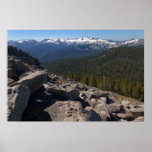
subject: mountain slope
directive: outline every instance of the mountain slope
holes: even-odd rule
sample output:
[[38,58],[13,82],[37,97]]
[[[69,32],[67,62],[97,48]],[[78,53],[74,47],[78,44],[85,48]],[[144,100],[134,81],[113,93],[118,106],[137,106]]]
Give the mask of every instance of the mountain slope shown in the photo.
[[[26,51],[33,56],[36,57],[42,61],[50,61],[62,58],[78,57],[90,55],[94,53],[95,53],[112,48],[123,46],[130,46],[143,47],[144,45],[144,40],[142,39],[135,39],[123,41],[119,41],[105,40],[97,38],[93,38],[83,37],[82,38],[68,39],[53,39],[33,40],[26,40],[12,41],[8,41],[8,44],[16,47],[25,51]],[[68,56],[67,54],[68,52]]]
[[[121,94],[134,97],[143,100],[143,92],[144,72],[144,50],[143,48],[131,47],[119,47],[121,48],[116,48],[112,49],[87,57],[78,58],[74,59],[68,59],[64,60],[45,63],[46,68],[47,67],[48,71],[57,74],[66,76],[71,77],[79,81],[85,82],[85,83],[89,84],[89,82],[90,81],[86,79],[93,79],[91,81],[96,81],[96,84],[92,82],[91,85],[94,85],[102,89],[107,90],[115,91]],[[138,95],[129,93],[126,84],[130,83],[131,87],[133,87],[129,89],[134,89],[139,86],[142,91],[139,91],[142,95]],[[105,81],[108,81],[106,86],[104,85]],[[118,86],[115,85],[117,84]]]

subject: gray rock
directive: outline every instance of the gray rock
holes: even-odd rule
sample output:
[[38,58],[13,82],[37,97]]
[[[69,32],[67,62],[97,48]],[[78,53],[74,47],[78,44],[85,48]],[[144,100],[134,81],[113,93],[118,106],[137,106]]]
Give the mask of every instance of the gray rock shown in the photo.
[[90,106],[94,108],[95,106],[99,104],[103,104],[106,105],[106,101],[105,103],[106,100],[103,98],[95,99],[97,98],[90,98],[92,99],[88,100],[88,102],[90,105]]
[[45,109],[44,111],[48,113],[49,114],[52,121],[89,121],[90,119],[90,113],[84,110],[83,109],[81,103],[77,101],[56,101],[53,105]]
[[14,72],[12,68],[8,68],[8,78],[12,78],[14,74]]
[[86,96],[84,92],[85,91],[80,91],[79,97],[84,100],[86,100]]
[[75,100],[79,98],[79,94],[80,94],[78,90],[76,89],[71,89],[67,91],[66,94],[68,100]]
[[47,92],[48,90],[50,87],[51,86],[47,83],[44,83],[43,86],[44,87]]
[[28,75],[19,80],[17,83],[23,85],[28,86],[29,90],[30,88],[31,93],[32,93],[40,89],[44,82],[45,83],[47,80],[47,73],[44,71],[34,71],[36,72],[32,72],[28,73]]
[[15,87],[8,88],[8,120],[11,121],[20,121],[21,119],[22,114],[26,107],[27,107],[28,101],[30,95],[30,91],[28,87],[20,85],[19,86],[15,86]]
[[92,99],[88,101],[90,105],[90,106],[94,108],[97,103],[97,99],[93,98],[90,98]]
[[12,79],[8,78],[8,86],[12,85],[15,81]]
[[90,121],[102,121],[102,120],[99,114],[91,107],[88,106],[84,109],[90,113]]
[[128,105],[127,108],[132,109],[136,108],[136,105],[131,103],[131,104]]
[[98,99],[101,97],[108,97],[108,93],[105,93],[104,91],[97,89],[93,91],[93,93],[92,97]]
[[8,78],[14,78],[14,74],[15,75],[19,77],[23,74],[27,72],[32,71],[34,69],[33,65],[29,65],[21,60],[16,58],[17,57],[9,57],[8,62]]
[[121,119],[120,118],[120,122],[127,122],[127,120]]
[[81,91],[81,90],[86,91],[88,90],[88,86],[84,84],[78,83],[76,83],[75,88]]
[[15,68],[16,74],[17,72],[20,73],[24,73],[31,70],[29,65],[25,63],[20,60],[15,60],[15,66],[12,68]]
[[12,46],[8,46],[8,65],[9,67],[13,65],[15,60],[16,63],[16,61],[20,61],[24,64],[29,65],[30,70],[33,69],[39,69],[43,70],[44,68],[39,62],[37,59],[29,55],[28,53],[21,50],[17,49],[16,48]]
[[93,109],[99,114],[102,120],[103,121],[107,121],[110,117],[110,116],[107,105],[102,101],[100,100],[98,100],[96,104],[95,104]]
[[46,84],[44,84],[44,86],[48,93],[50,93],[55,96],[60,97],[67,98],[69,100],[75,100],[79,98],[80,93],[77,89],[70,87],[67,88],[62,86],[63,85],[51,85],[53,86]]
[[138,105],[139,107],[144,109],[144,105],[145,104],[141,103]]
[[90,100],[92,98],[93,92],[92,93],[89,89],[88,91],[85,91],[84,93],[87,100]]
[[118,113],[117,116],[118,118],[129,121],[134,120],[135,117],[130,113]]
[[136,118],[140,116],[144,116],[144,109],[142,108],[134,108],[129,110],[131,111],[131,112],[134,116]]
[[100,97],[99,100],[104,101],[102,102],[107,103],[107,97]]
[[108,107],[109,113],[120,113],[122,106],[121,104],[117,103],[112,103],[114,104],[109,104]]
[[128,107],[124,107],[123,105],[123,108],[126,114],[127,113],[131,113],[130,110],[130,108]]
[[144,117],[142,116],[138,117],[133,121],[138,122],[143,122],[144,121]]
[[129,101],[125,100],[124,99],[121,103],[121,105],[123,105],[125,107],[129,105],[131,103]]
[[106,105],[105,100],[102,99],[104,98],[95,99],[97,98],[90,98],[92,99],[88,100],[87,101],[94,111],[98,114],[99,114],[102,120],[102,121],[106,121],[110,118],[110,114],[109,113],[107,103]]
[[48,88],[47,91],[49,93],[57,97],[61,97],[65,98],[66,96],[66,91],[59,89],[60,88],[50,87],[52,88]]

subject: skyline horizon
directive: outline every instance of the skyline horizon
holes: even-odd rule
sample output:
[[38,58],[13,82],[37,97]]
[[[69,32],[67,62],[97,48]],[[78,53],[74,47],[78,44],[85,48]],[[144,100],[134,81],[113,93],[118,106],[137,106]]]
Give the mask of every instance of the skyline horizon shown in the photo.
[[53,38],[49,37],[51,38],[37,39],[23,39],[11,40],[13,39],[7,41],[21,41],[32,40],[39,41],[44,40],[55,39],[53,40],[57,39],[56,40],[60,39],[64,39],[68,40],[73,39],[77,39],[86,37],[87,38],[100,39],[105,40],[109,41],[107,40],[112,41],[124,41],[137,39],[144,40],[144,38],[131,38],[123,40],[118,40],[108,39],[104,39],[96,37],[92,37],[82,36],[84,37],[80,37],[68,38]]
[[119,41],[123,41],[133,39],[144,39],[144,30],[8,30],[8,41],[12,40],[16,41],[23,40],[34,40],[53,39],[75,39],[84,37],[91,38],[108,40]]

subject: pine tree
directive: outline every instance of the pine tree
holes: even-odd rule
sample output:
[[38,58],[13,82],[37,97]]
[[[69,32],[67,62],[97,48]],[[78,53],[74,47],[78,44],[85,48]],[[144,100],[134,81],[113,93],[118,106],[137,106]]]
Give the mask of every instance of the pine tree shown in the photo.
[[96,87],[97,85],[94,75],[92,74],[89,78],[89,86],[91,86]]
[[82,76],[81,82],[87,84],[88,86],[89,82],[89,78],[87,74],[83,75],[85,76]]
[[74,74],[71,72],[69,72],[67,76],[68,78],[73,79],[74,79]]
[[134,88],[132,94],[133,97],[137,99],[141,98],[140,97],[140,84],[138,83]]
[[120,91],[123,95],[127,96],[128,95],[127,88],[127,81],[126,80],[122,80],[120,85],[121,87],[120,86]]
[[102,86],[103,90],[107,90],[106,89],[107,84],[106,86],[107,82],[107,81],[106,77],[103,77],[103,88]]
[[127,83],[127,89],[128,95],[127,96],[131,97],[132,95],[133,83],[134,82],[130,81]]
[[74,80],[77,81],[78,81],[78,79],[77,75],[74,74],[73,77]]
[[97,80],[97,86],[98,88],[103,90],[103,78],[101,78]]
[[140,89],[141,95],[140,94],[140,99],[138,100],[143,101],[144,101],[144,88],[143,85]]
[[117,78],[115,78],[114,83],[114,91],[119,93],[120,92],[119,79]]
[[113,91],[114,85],[114,80],[111,76],[111,78],[109,78],[109,90],[112,91]]

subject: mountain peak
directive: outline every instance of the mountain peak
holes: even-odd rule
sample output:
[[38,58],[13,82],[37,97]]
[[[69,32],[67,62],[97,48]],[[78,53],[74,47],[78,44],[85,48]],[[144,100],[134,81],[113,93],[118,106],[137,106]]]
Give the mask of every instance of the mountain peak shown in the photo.
[[[124,46],[139,47],[143,47],[144,45],[144,40],[140,39],[134,39],[123,41],[118,41],[106,40],[98,38],[94,38],[85,36],[83,37],[67,39],[63,38],[57,39],[52,38],[40,40],[26,40],[12,41],[8,41],[8,44],[24,50],[31,54],[33,56],[41,60],[41,61],[45,59],[46,62],[48,58],[55,59],[59,59],[59,56],[65,58],[65,56],[72,57],[78,57],[84,55],[90,55],[94,53],[96,53],[100,51],[107,50],[110,48],[114,48]],[[72,48],[72,50],[69,50],[69,48]]]
[[80,39],[82,40],[91,40],[93,38],[85,37],[85,36]]

